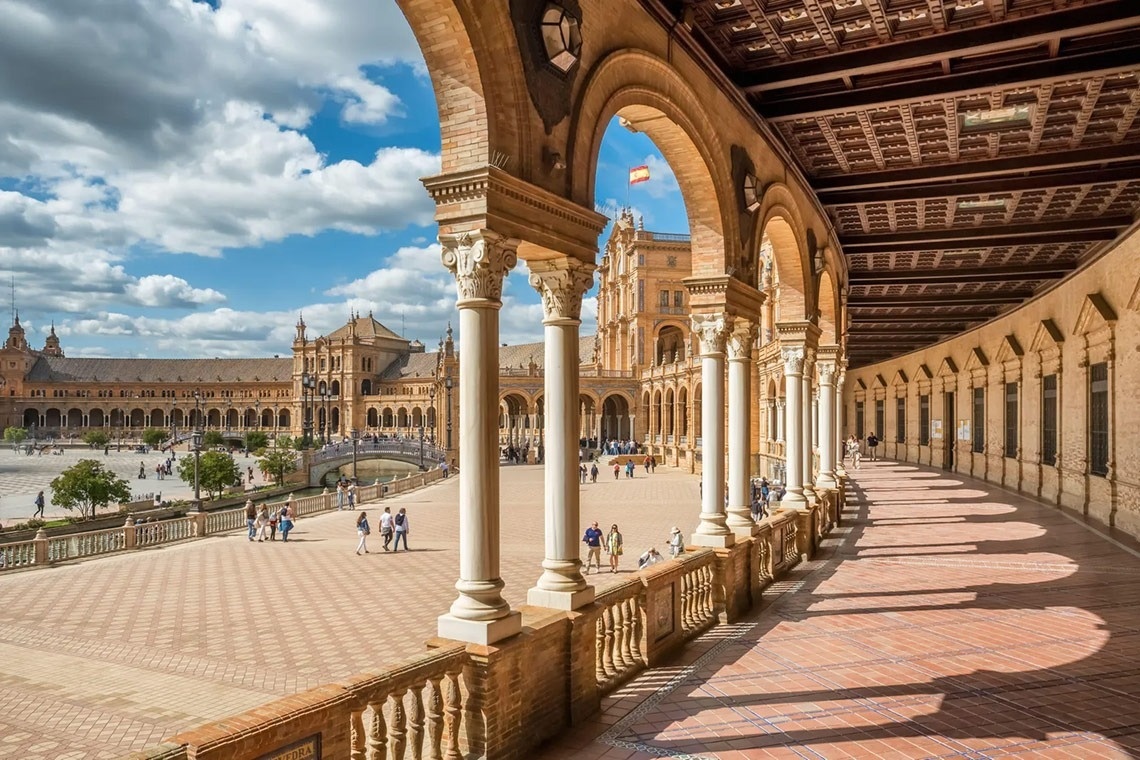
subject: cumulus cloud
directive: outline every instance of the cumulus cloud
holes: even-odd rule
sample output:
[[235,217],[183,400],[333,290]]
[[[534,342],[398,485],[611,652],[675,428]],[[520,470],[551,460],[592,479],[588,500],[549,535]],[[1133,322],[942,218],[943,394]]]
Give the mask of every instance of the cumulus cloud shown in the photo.
[[679,193],[679,186],[671,166],[660,155],[650,154],[645,157],[644,162],[649,168],[651,178],[646,182],[637,186],[644,190],[653,198],[658,200]]
[[141,278],[127,288],[127,292],[138,305],[169,308],[174,307],[184,308],[204,304],[220,303],[226,300],[225,296],[216,290],[194,288],[184,279],[170,275],[149,275]]

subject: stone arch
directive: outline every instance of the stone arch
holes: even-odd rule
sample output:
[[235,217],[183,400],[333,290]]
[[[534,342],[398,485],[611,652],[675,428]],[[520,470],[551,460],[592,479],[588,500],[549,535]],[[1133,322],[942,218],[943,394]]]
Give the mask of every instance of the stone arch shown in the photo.
[[290,426],[290,412],[284,409],[279,411],[277,416],[278,420],[277,428],[288,429]]
[[819,320],[818,325],[821,330],[820,345],[838,345],[840,342],[842,314],[837,283],[828,267],[820,275],[816,300],[818,307]]
[[39,413],[37,409],[29,408],[24,410],[23,419],[23,427],[28,428],[29,429],[38,425],[39,417]]
[[367,427],[373,428],[378,427],[379,417],[376,408],[370,408],[367,410],[366,421]]
[[760,212],[761,223],[757,226],[759,238],[754,242],[758,249],[766,244],[770,249],[776,277],[779,284],[779,322],[811,321],[815,314],[814,288],[809,287],[811,280],[811,255],[808,249],[806,225],[789,188],[781,183],[775,183],[765,191]]
[[676,421],[677,433],[682,436],[687,435],[689,414],[688,399],[688,388],[683,385],[678,389],[677,396],[677,407],[679,416]]
[[655,363],[659,365],[668,364],[678,361],[684,361],[687,357],[687,336],[685,328],[674,322],[670,321],[662,323],[658,328],[656,336],[656,350]]
[[341,388],[339,380],[332,380],[329,391],[330,395],[336,397],[340,397]]
[[693,251],[693,274],[721,274],[739,259],[740,249],[731,168],[728,163],[729,150],[718,140],[719,129],[689,83],[667,62],[645,51],[629,49],[614,51],[597,63],[589,72],[574,112],[568,154],[568,166],[572,167],[570,198],[584,207],[593,208],[598,157],[605,133],[615,115],[625,119],[654,142],[674,172],[686,206]]
[[390,407],[386,407],[381,411],[382,428],[390,428],[394,427],[395,417],[394,410]]
[[259,426],[263,428],[268,428],[273,427],[273,420],[274,416],[272,410],[266,409],[259,414]]
[[482,8],[486,0],[397,0],[423,53],[437,103],[441,136],[443,173],[486,167],[494,152],[524,160],[522,146],[527,144],[526,121],[518,105],[526,92],[525,82],[521,81],[521,67],[516,65],[483,66],[479,63],[505,57],[516,62],[519,58],[514,35],[504,3],[492,12]]
[[72,408],[68,410],[66,417],[67,427],[72,428],[83,427],[83,411],[77,408]]
[[140,408],[135,408],[130,411],[129,418],[129,426],[133,428],[141,428],[146,426],[146,414],[144,410]]
[[675,396],[674,389],[670,387],[666,389],[663,409],[664,419],[663,430],[664,434],[671,437],[675,432],[674,424]]
[[[162,409],[155,408],[150,412],[148,422],[149,427],[157,428],[161,428],[165,426],[165,415]],[[70,422],[70,412],[69,415],[69,426]]]
[[101,408],[96,407],[90,410],[88,414],[88,427],[102,427],[106,426],[107,422],[106,416],[104,412]]
[[372,395],[372,388],[373,390],[372,380],[367,378],[361,381],[361,396],[368,396]]

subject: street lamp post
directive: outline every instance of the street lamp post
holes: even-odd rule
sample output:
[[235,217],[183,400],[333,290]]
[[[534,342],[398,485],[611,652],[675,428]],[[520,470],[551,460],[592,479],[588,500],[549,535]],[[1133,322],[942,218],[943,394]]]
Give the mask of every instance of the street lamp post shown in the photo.
[[446,400],[446,448],[449,453],[452,448],[452,400],[453,378],[449,375],[445,378]]
[[312,421],[312,392],[315,385],[315,378],[307,372],[302,374],[302,381],[303,403],[302,409],[303,423],[302,429],[303,433],[302,439],[304,448],[308,448],[311,443],[312,433],[313,428]]
[[254,401],[255,413],[255,429],[260,429],[260,400],[258,399]]
[[357,481],[357,449],[360,432],[355,426],[351,431],[353,447],[352,472],[352,479],[354,483]]
[[202,439],[202,432],[196,428],[192,435],[192,440],[194,455],[194,498],[193,503],[194,511],[201,511],[201,506],[199,482],[199,462]]
[[436,413],[435,406],[436,388],[434,384],[429,389],[431,417],[430,421],[431,425],[431,437],[430,439],[433,446],[436,445]]
[[172,436],[171,451],[174,454],[177,444],[177,424],[176,420],[177,402],[177,398],[173,398],[171,404],[172,404],[171,421]]
[[318,426],[320,435],[321,445],[324,446],[327,442],[326,432],[328,421],[328,394],[326,386],[319,389],[319,405],[321,410],[324,414],[320,419]]
[[419,428],[420,457],[420,464],[419,466],[421,471],[425,471],[425,464],[424,457],[425,459],[424,444],[424,428],[422,423]]

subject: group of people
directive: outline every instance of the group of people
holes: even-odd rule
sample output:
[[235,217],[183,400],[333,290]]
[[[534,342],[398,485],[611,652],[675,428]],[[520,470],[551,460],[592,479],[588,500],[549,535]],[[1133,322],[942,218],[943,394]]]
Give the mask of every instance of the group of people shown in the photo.
[[[380,529],[383,542],[383,550],[397,552],[402,538],[405,551],[410,551],[407,540],[410,528],[409,519],[406,509],[402,506],[394,516],[391,511],[391,507],[385,507],[380,517]],[[367,518],[367,513],[362,511],[356,521],[357,534],[359,539],[356,551],[357,555],[370,553],[367,547],[367,539],[370,534],[370,525]],[[389,547],[394,537],[395,541],[395,546]]]
[[288,541],[289,532],[293,529],[296,519],[291,493],[281,506],[271,511],[265,502],[258,508],[251,499],[247,499],[245,506],[248,532],[248,540],[252,542],[275,541],[278,530],[280,530],[283,541]]
[[[847,440],[844,449],[844,463],[849,458],[854,469],[860,469],[862,457],[860,440],[853,433]],[[874,431],[871,431],[866,438],[867,453],[869,461],[877,461],[877,448],[879,444],[879,440]]]
[[610,455],[637,454],[640,452],[640,444],[632,440],[620,440],[612,439],[603,442],[602,449],[603,453]]
[[[624,539],[616,523],[611,525],[609,532],[605,534],[600,530],[598,521],[594,521],[584,531],[582,542],[586,545],[587,553],[584,565],[584,574],[589,574],[592,567],[596,574],[602,571],[601,561],[603,550],[608,558],[608,562],[611,573],[619,572],[620,559],[624,552]],[[674,525],[667,541],[671,557],[677,557],[684,553],[684,540],[680,529]],[[665,559],[654,546],[638,557],[638,570],[643,569]]]
[[357,483],[343,477],[337,482],[336,493],[336,502],[338,511],[346,508],[350,510],[355,510],[357,487]]
[[[172,475],[175,459],[173,452],[166,460],[155,465],[154,471],[157,479],[162,480]],[[141,461],[138,474],[138,479],[146,479],[145,465]]]

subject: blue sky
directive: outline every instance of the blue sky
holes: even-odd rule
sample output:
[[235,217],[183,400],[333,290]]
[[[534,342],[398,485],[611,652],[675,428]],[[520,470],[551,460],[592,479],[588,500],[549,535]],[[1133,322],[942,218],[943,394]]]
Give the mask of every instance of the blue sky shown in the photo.
[[[4,0],[6,23],[0,26],[0,63],[29,73],[17,84],[0,81],[0,279],[15,283],[17,305],[33,346],[40,347],[52,321],[69,356],[265,356],[288,353],[298,312],[304,314],[312,334],[332,331],[354,311],[373,311],[387,326],[433,346],[454,314],[454,283],[439,262],[431,204],[418,179],[438,171],[439,133],[434,97],[416,43],[393,0],[168,0],[108,0],[99,4],[79,0]],[[651,141],[611,123],[599,159],[597,201],[611,208],[625,201],[627,167],[650,163],[654,179],[633,188],[629,200],[651,230],[685,232],[687,226],[676,182]],[[502,323],[503,341],[518,342],[541,339],[539,301],[520,268],[507,280]],[[583,329],[593,330],[593,303],[586,304]]]

